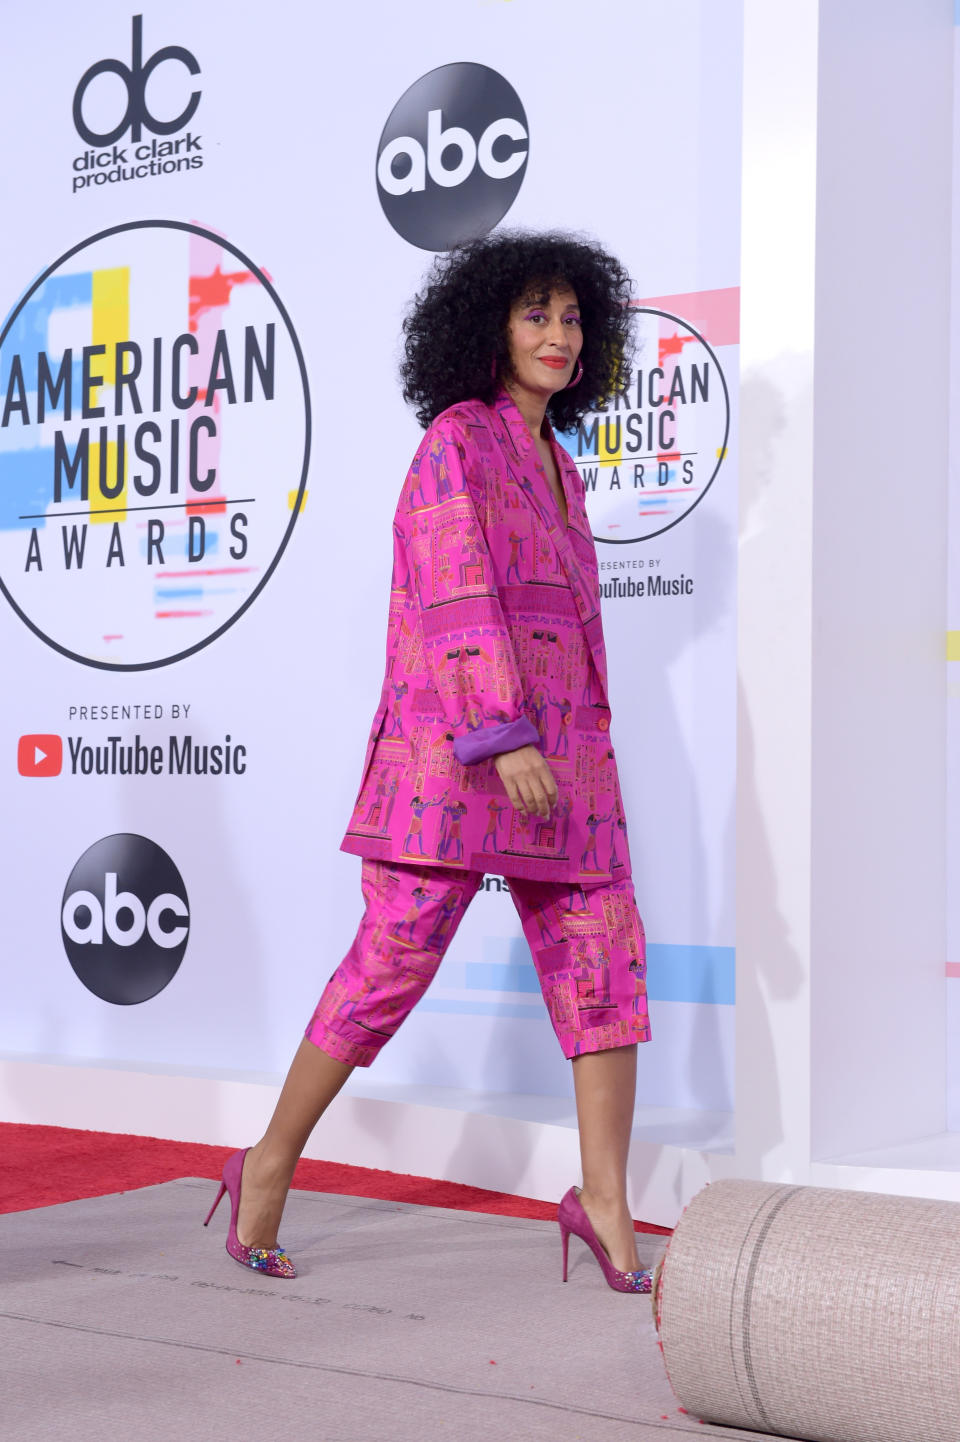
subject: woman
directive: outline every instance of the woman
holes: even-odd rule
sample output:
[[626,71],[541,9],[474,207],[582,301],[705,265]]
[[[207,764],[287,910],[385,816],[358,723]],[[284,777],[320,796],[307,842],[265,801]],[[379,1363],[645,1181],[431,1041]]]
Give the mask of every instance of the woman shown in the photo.
[[217,1202],[228,1188],[233,1210],[226,1248],[240,1262],[280,1277],[296,1273],[275,1239],[296,1162],[314,1126],[356,1065],[369,1065],[426,989],[487,869],[507,877],[561,1047],[573,1064],[583,1178],[560,1202],[564,1268],[570,1230],[590,1244],[612,1288],[648,1292],[651,1274],[640,1269],[626,1197],[626,1165],[634,1105],[637,1043],[648,1040],[644,936],[633,893],[619,785],[611,747],[596,556],[579,473],[550,426],[567,431],[622,386],[627,362],[629,279],[618,262],[598,248],[562,234],[500,233],[439,258],[405,325],[404,393],[426,428],[397,507],[385,678],[344,849],[361,856],[365,913],[352,948],[322,994],[262,1141],[228,1160]]

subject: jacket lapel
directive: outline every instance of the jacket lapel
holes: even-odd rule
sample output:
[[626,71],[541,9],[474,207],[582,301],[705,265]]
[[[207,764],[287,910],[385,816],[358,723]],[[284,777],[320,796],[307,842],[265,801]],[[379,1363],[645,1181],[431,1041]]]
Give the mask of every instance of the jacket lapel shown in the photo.
[[605,653],[599,607],[599,590],[579,564],[571,537],[572,527],[583,527],[585,518],[569,473],[572,462],[554,441],[553,448],[566,500],[569,526],[564,527],[562,518],[526,423],[508,393],[502,387],[493,406],[494,423],[493,430],[509,474],[550,535],[574,598],[603,690],[607,694]]

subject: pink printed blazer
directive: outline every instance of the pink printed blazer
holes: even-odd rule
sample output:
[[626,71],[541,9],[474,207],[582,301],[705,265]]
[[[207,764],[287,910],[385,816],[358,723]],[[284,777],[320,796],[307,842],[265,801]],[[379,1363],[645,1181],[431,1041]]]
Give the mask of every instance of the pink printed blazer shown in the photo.
[[[367,751],[361,787],[342,848],[365,857],[587,885],[630,876],[626,828],[610,729],[596,554],[585,508],[584,488],[573,461],[551,437],[569,511],[566,529],[527,425],[505,390],[491,407],[472,399],[442,412],[424,436],[405,480],[394,521],[394,556],[384,684]],[[556,777],[560,795],[550,820],[520,816],[510,805],[491,758],[530,743],[538,745]]]

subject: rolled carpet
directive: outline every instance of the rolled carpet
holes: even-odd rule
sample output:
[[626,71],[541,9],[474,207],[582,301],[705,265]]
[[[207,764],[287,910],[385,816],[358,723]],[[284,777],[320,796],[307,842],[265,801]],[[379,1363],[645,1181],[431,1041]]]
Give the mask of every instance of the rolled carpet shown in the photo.
[[676,1227],[654,1287],[655,1314],[665,1366],[677,1398],[688,1411],[707,1421],[823,1442],[940,1442],[960,1438],[960,1204],[848,1191],[731,1180],[712,1183],[694,1198]]

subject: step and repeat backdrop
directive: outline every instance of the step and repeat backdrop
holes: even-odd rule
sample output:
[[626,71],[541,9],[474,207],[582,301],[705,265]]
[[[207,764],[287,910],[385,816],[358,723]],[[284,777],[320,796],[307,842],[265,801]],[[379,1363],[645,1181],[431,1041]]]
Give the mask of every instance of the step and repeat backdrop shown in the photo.
[[[253,1076],[283,1072],[325,981],[350,943],[360,915],[359,862],[339,852],[382,679],[394,505],[421,431],[399,396],[400,324],[434,254],[503,225],[585,231],[619,254],[634,276],[639,348],[626,392],[564,440],[584,476],[600,561],[614,719],[641,910],[647,927],[654,1040],[641,1050],[641,1099],[652,1105],[725,1110],[732,1106],[736,483],[741,17],[736,0],[596,0],[425,0],[318,7],[145,3],[138,10],[109,0],[89,10],[61,9],[55,44],[40,8],[9,9],[0,72],[5,134],[25,136],[0,156],[7,215],[0,273],[0,599],[4,980],[0,1048],[9,1053]],[[381,1081],[565,1096],[571,1082],[540,1001],[532,963],[503,883],[490,875],[424,1003],[376,1065]]]

